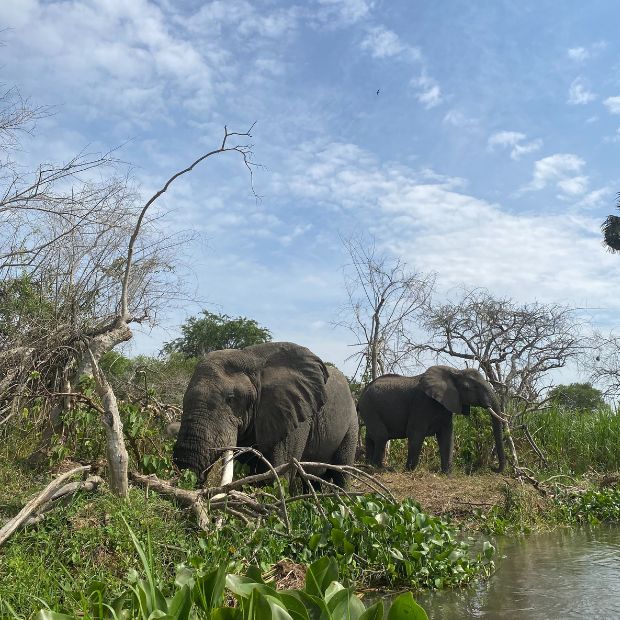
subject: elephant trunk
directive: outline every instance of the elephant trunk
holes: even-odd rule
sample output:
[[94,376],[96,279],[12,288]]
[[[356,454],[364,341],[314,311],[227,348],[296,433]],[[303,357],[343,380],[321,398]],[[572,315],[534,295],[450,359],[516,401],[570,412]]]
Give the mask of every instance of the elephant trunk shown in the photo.
[[178,436],[173,451],[173,462],[181,469],[189,469],[195,472],[200,481],[204,480],[206,471],[217,459],[221,455],[223,448],[235,445],[237,439],[235,429],[219,429],[207,428],[202,424],[193,424],[189,422],[182,421]]
[[506,464],[506,459],[503,441],[503,423],[498,415],[496,415],[494,409],[491,407],[491,420],[496,450],[498,458],[498,467],[493,469],[498,473],[500,473],[504,471]]

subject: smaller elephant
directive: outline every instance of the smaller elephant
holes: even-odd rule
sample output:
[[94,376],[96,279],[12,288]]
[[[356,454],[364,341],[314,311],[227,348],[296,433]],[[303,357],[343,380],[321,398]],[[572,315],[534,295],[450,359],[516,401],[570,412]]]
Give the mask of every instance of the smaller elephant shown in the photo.
[[361,394],[357,407],[360,415],[366,426],[366,458],[368,463],[383,468],[386,444],[389,439],[408,438],[407,469],[413,470],[417,466],[424,438],[435,434],[438,442],[442,472],[448,473],[452,467],[453,444],[453,413],[468,415],[470,406],[480,406],[490,410],[496,450],[499,464],[496,471],[503,471],[506,461],[503,443],[502,423],[496,413],[500,410],[498,397],[491,386],[478,371],[471,369],[460,370],[437,364],[422,374],[411,377],[392,374],[379,377],[368,385]]

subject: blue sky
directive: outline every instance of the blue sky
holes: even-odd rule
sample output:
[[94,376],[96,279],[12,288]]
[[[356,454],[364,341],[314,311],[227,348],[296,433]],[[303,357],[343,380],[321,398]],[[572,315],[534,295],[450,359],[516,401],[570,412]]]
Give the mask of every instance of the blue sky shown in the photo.
[[616,31],[620,18],[620,4],[612,1],[434,2],[363,0],[252,1],[144,0],[1,0],[0,11],[5,46],[0,49],[4,84],[16,86],[36,104],[57,106],[55,114],[39,124],[37,139],[27,143],[21,156],[27,161],[64,160],[84,148],[105,150],[121,145],[120,157],[133,163],[145,197],[174,172],[220,142],[224,124],[241,132],[256,122],[253,134],[255,160],[263,166],[255,177],[256,202],[243,166],[232,156],[212,162],[179,182],[162,202],[170,230],[191,229],[202,238],[187,250],[182,262],[192,268],[187,287],[204,303],[174,305],[153,331],[137,334],[132,352],[157,353],[163,341],[177,337],[179,323],[202,308],[252,317],[271,329],[276,339],[299,341],[344,368],[351,335],[330,325],[346,300],[341,269],[347,260],[339,235],[373,234],[381,250],[403,258],[414,269],[437,272],[440,297],[461,285],[487,287],[491,292],[524,301],[553,301],[588,308],[597,326],[608,330],[618,325],[620,258],[606,253],[600,242],[599,223],[612,210],[620,183],[620,59]]

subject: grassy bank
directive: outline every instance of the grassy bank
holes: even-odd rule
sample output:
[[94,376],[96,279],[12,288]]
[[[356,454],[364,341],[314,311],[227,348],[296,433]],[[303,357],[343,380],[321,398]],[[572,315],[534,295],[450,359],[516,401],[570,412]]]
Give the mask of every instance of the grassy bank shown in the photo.
[[[528,421],[529,428],[548,460],[544,465],[516,429],[515,438],[522,463],[531,468],[539,479],[547,480],[546,495],[508,475],[489,473],[494,460],[488,415],[477,410],[470,418],[456,417],[455,470],[449,477],[439,474],[436,441],[426,440],[420,468],[414,472],[403,472],[405,442],[393,441],[389,459],[396,470],[378,474],[400,501],[394,504],[372,497],[353,501],[346,509],[330,500],[322,500],[327,519],[313,506],[299,502],[291,511],[293,536],[286,536],[280,523],[266,521],[259,529],[233,520],[220,529],[206,533],[197,529],[191,517],[173,503],[139,489],[132,489],[128,501],[122,503],[103,488],[95,493],[79,495],[63,508],[54,511],[41,523],[16,534],[0,551],[0,597],[3,617],[11,617],[9,605],[21,619],[41,608],[44,600],[57,610],[79,611],[80,599],[74,594],[98,583],[114,594],[127,588],[127,576],[143,569],[127,524],[141,541],[151,540],[153,575],[167,597],[175,592],[174,580],[179,565],[221,567],[238,574],[252,564],[267,572],[284,559],[293,567],[305,566],[326,555],[336,560],[342,582],[359,588],[412,589],[462,586],[493,571],[492,547],[487,545],[483,553],[475,553],[463,541],[470,534],[520,533],[564,525],[620,521],[620,492],[617,487],[619,421],[609,410],[577,413],[552,409]],[[61,456],[96,456],[96,436],[90,433],[89,412],[78,411],[73,434],[36,469],[27,468],[23,460],[34,443],[32,429],[22,427],[5,432],[0,448],[0,523],[12,516],[47,483]],[[132,443],[132,467],[165,475],[169,470],[170,443],[158,440],[158,431],[137,408],[125,407],[126,427]]]

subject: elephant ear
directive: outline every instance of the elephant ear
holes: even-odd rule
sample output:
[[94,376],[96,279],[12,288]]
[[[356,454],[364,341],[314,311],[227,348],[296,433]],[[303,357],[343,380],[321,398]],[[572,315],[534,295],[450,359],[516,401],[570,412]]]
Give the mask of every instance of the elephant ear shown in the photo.
[[259,444],[270,448],[305,422],[311,420],[321,409],[325,403],[328,372],[324,363],[308,349],[291,343],[268,343],[249,347],[245,349],[266,358],[260,376],[260,392],[255,421],[256,440]]
[[425,394],[438,402],[449,411],[453,413],[461,413],[463,405],[461,399],[454,376],[455,370],[447,366],[433,366],[420,376],[418,386]]

